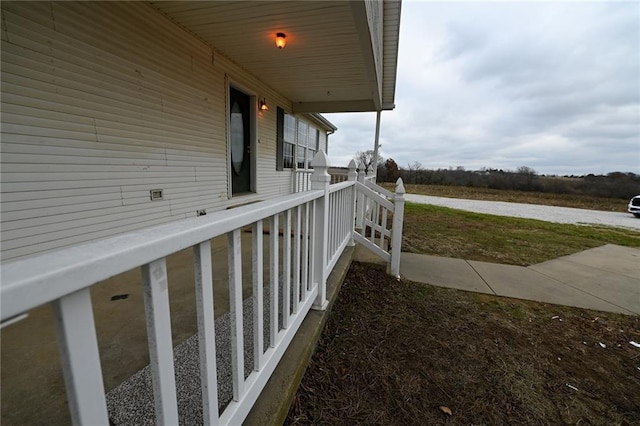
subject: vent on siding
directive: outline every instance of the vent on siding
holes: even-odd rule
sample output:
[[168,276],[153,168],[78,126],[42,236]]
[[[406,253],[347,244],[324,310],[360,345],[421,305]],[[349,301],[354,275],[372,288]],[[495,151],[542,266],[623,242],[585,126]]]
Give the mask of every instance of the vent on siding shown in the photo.
[[161,189],[152,189],[154,190],[150,190],[150,197],[152,201],[163,200],[163,190]]

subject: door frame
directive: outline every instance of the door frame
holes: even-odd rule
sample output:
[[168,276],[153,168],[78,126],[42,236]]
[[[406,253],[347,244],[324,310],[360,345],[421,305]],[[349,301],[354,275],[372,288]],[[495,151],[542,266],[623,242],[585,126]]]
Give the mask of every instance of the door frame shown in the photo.
[[[228,199],[251,195],[257,192],[256,180],[257,166],[257,147],[257,94],[243,85],[229,78],[228,77],[226,87],[226,101],[225,118],[227,145],[226,153],[227,175],[227,195]],[[231,142],[230,122],[231,100],[231,88],[239,91],[249,97],[249,132],[250,162],[250,186],[249,193],[233,194],[232,181],[232,175]]]

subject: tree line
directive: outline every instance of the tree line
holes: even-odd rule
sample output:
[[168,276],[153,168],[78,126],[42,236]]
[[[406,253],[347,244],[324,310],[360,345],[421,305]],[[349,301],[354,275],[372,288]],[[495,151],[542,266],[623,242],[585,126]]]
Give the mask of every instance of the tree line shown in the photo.
[[[627,199],[640,194],[640,175],[629,172],[614,172],[601,175],[590,174],[579,176],[552,176],[540,175],[532,168],[525,166],[520,167],[515,170],[507,170],[491,168],[483,168],[479,170],[467,170],[463,167],[433,170],[423,168],[420,162],[415,161],[404,167],[399,166],[392,158],[386,159],[379,158],[377,166],[377,181],[382,182],[395,182],[400,176],[406,184],[414,184],[460,186],[506,190],[529,191],[562,194],[585,195],[601,197]],[[360,163],[363,156],[363,152],[357,152],[356,161]],[[372,164],[369,160],[368,167],[372,170]]]

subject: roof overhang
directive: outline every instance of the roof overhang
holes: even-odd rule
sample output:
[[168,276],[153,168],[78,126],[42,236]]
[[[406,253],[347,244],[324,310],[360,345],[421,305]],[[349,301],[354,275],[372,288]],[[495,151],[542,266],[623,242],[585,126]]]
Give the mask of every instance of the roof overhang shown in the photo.
[[[151,2],[153,6],[173,21],[212,47],[215,53],[220,54],[246,70],[291,101],[293,112],[306,113],[329,112],[377,111],[394,107],[401,1],[356,0],[352,1],[201,1]],[[276,32],[285,32],[287,43],[285,49],[278,49],[275,45]]]
[[309,113],[305,114],[308,118],[316,124],[320,126],[322,129],[331,134],[337,131],[337,127],[327,119],[319,113]]

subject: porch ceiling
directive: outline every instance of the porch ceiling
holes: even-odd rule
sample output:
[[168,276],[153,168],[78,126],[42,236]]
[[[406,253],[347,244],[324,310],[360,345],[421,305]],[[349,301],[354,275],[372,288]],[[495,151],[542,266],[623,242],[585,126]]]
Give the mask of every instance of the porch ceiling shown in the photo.
[[[381,86],[378,82],[364,0],[352,1],[270,1],[150,2],[153,6],[172,20],[257,77],[292,101],[294,112],[327,112],[370,111],[393,108],[395,89],[396,63],[400,7],[397,1],[395,6],[384,8],[384,41]],[[286,47],[281,50],[275,47],[275,35],[278,31],[286,34]]]

